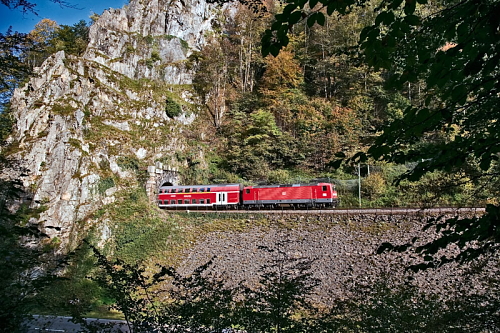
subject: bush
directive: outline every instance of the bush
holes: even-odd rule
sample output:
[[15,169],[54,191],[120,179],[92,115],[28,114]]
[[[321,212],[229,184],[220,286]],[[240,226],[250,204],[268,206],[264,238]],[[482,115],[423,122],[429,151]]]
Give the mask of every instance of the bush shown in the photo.
[[120,168],[124,170],[128,170],[137,172],[139,169],[139,160],[135,157],[126,156],[122,156],[117,159],[117,164]]
[[372,200],[380,196],[386,192],[386,181],[381,173],[372,173],[362,181],[361,187],[362,189],[362,195],[367,197]]
[[98,193],[102,195],[110,188],[114,187],[115,185],[114,179],[111,177],[106,177],[108,178],[101,179],[98,184]]
[[268,182],[271,184],[285,184],[290,183],[290,175],[288,171],[283,169],[279,169],[277,170],[273,170],[269,172],[268,177]]
[[168,96],[166,100],[165,111],[168,117],[173,118],[178,116],[182,113],[182,109],[180,105],[171,98],[169,97]]

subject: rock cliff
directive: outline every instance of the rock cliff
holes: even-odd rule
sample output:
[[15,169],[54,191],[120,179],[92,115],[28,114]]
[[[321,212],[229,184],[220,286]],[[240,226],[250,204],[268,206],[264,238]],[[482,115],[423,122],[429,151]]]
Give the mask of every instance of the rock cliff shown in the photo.
[[[69,245],[79,229],[85,226],[93,212],[116,199],[116,194],[137,182],[143,170],[159,161],[172,166],[181,162],[173,156],[185,146],[184,132],[196,118],[196,107],[192,101],[190,89],[192,74],[186,65],[191,52],[203,46],[205,33],[211,29],[212,21],[223,8],[208,4],[203,0],[166,1],[152,0],[132,0],[124,8],[106,10],[90,29],[90,42],[82,57],[67,56],[62,50],[48,58],[24,87],[16,90],[11,101],[16,121],[14,134],[10,138],[10,155],[17,159],[26,172],[12,170],[4,175],[21,180],[28,194],[23,200],[33,208],[42,208],[39,217],[31,218],[30,222],[42,226],[47,234],[64,246]],[[171,118],[165,111],[165,99],[174,100],[182,108],[182,114]]]

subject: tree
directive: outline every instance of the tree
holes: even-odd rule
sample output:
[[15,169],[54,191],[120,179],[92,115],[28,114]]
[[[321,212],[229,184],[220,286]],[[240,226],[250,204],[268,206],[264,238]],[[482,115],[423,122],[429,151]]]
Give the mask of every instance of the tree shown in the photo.
[[[118,259],[113,260],[106,257],[95,247],[86,242],[93,250],[102,271],[95,279],[116,301],[115,308],[121,311],[129,325],[129,332],[223,332],[235,327],[251,332],[304,332],[314,323],[318,310],[312,306],[309,298],[320,281],[312,276],[311,268],[313,261],[307,258],[296,258],[286,254],[286,241],[278,241],[275,247],[260,247],[260,249],[273,255],[274,259],[270,263],[260,267],[258,285],[249,282],[244,286],[231,287],[227,285],[227,277],[213,266],[215,257],[194,269],[190,275],[181,274],[171,267],[159,266],[150,273],[141,264],[127,264]],[[86,313],[74,313],[79,318]]]
[[31,68],[38,66],[52,53],[50,49],[50,42],[55,36],[59,26],[55,21],[48,19],[43,19],[36,24],[33,30],[29,32],[28,37],[30,47],[27,51],[25,56],[25,60]]
[[0,102],[3,109],[10,98],[15,88],[29,76],[31,72],[31,69],[28,64],[20,59],[20,55],[25,51],[27,42],[27,36],[28,35],[16,32],[14,33],[9,29],[6,34],[0,33]]
[[[234,289],[224,287],[224,277],[214,273],[207,273],[208,269],[212,264],[212,260],[196,268],[190,276],[184,276],[178,273],[174,268],[161,266],[152,274],[146,273],[145,267],[140,264],[127,264],[119,259],[112,260],[103,255],[96,247],[85,241],[88,246],[94,251],[101,273],[94,278],[109,294],[115,301],[114,307],[124,314],[130,332],[219,332],[224,329],[231,326],[231,321]],[[74,314],[79,318],[85,315],[85,310]]]
[[213,39],[202,51],[202,55],[198,60],[198,64],[199,68],[193,82],[195,90],[201,98],[203,104],[205,105],[213,125],[217,129],[219,129],[226,114],[227,110],[226,100],[230,92],[231,88],[229,81],[228,61],[226,47],[230,45],[222,38]]
[[81,20],[73,25],[74,26],[63,25],[56,29],[54,36],[50,41],[52,52],[64,50],[67,54],[80,55],[85,51],[88,44],[88,39],[89,27],[85,21],[86,20]]
[[[22,183],[19,179],[7,180],[0,178],[0,308],[0,332],[25,332],[25,325],[34,305],[32,301],[33,297],[54,280],[54,272],[62,267],[64,260],[53,255],[50,242],[45,242],[49,237],[40,230],[38,225],[30,223],[30,218],[38,216],[44,208],[30,209],[25,203],[17,208],[15,204],[22,197],[27,195],[22,189]],[[19,162],[0,154],[0,172],[4,173],[11,168],[19,168]]]
[[293,56],[291,52],[287,50],[283,50],[277,57],[267,57],[265,60],[265,71],[261,80],[259,90],[263,97],[264,101],[273,114],[279,127],[283,130],[292,130],[293,124],[292,103],[293,95],[297,95],[298,90],[303,83],[302,71],[298,62]]
[[260,36],[263,32],[268,18],[264,19],[260,17],[245,6],[240,6],[234,18],[229,21],[226,30],[230,33],[227,37],[231,42],[231,49],[234,54],[234,58],[238,60],[233,67],[236,74],[233,80],[236,87],[240,94],[252,93],[256,84],[257,73],[262,67],[263,60],[260,51]]
[[[412,162],[417,165],[404,174],[401,179],[417,180],[429,171],[442,170],[452,173],[462,173],[477,180],[486,178],[497,182],[500,174],[498,164],[500,149],[500,123],[498,118],[500,101],[500,33],[499,2],[492,0],[464,1],[456,0],[440,3],[440,8],[431,7],[427,10],[427,0],[409,1],[392,0],[383,2],[377,9],[375,23],[361,31],[358,46],[365,62],[376,70],[385,70],[388,77],[386,89],[401,90],[418,82],[425,82],[425,95],[421,102],[407,107],[401,119],[396,119],[385,126],[375,142],[366,153],[358,153],[348,161],[363,162],[369,158],[402,164]],[[428,254],[425,267],[441,264],[450,260],[467,260],[478,256],[486,251],[498,251],[500,244],[500,206],[488,205],[486,214],[482,217],[463,220],[434,221],[438,228],[446,231],[446,236],[420,247],[419,251]],[[289,42],[288,33],[303,17],[309,26],[325,24],[325,15],[349,13],[354,7],[366,5],[367,1],[293,0],[288,3],[262,38],[264,56],[270,54],[277,55]],[[463,250],[456,257],[436,259],[431,255],[452,243],[456,244]],[[481,246],[473,248],[468,246],[472,242],[478,242]]]
[[243,305],[238,314],[238,319],[248,332],[298,332],[315,331],[312,327],[317,311],[308,297],[312,294],[314,289],[320,284],[319,279],[313,277],[311,269],[314,260],[307,258],[296,258],[289,255],[286,250],[287,241],[279,240],[274,247],[259,246],[260,249],[274,256],[270,263],[263,265],[260,269],[260,279],[257,287],[246,287],[243,295]]

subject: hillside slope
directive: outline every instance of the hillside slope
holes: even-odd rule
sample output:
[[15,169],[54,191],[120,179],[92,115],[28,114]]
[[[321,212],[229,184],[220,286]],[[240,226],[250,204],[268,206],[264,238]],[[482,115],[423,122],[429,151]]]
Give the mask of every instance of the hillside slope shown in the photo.
[[[21,180],[27,194],[17,205],[24,203],[44,211],[37,217],[31,218],[30,223],[37,224],[53,239],[65,246],[74,238],[76,230],[89,224],[91,214],[104,205],[114,201],[116,193],[137,185],[147,166],[159,161],[173,167],[184,162],[174,155],[186,146],[185,133],[196,119],[196,106],[193,102],[190,87],[192,75],[186,63],[191,52],[200,48],[216,14],[222,9],[198,0],[180,2],[131,0],[130,4],[121,9],[106,10],[90,29],[90,39],[86,52],[80,57],[68,56],[62,50],[48,58],[24,87],[16,90],[11,103],[15,118],[15,129],[6,152],[9,156],[17,161],[17,168],[5,172],[4,177]],[[175,115],[165,113],[166,100],[175,102],[182,111]]]

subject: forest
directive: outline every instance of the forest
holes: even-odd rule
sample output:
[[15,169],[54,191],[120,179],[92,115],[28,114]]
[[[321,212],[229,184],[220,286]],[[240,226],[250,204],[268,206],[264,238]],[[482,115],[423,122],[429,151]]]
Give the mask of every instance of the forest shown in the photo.
[[[491,254],[496,260],[500,243],[499,172],[500,133],[498,118],[500,91],[500,2],[493,0],[453,1],[375,1],[291,0],[284,2],[243,1],[235,16],[223,12],[204,49],[191,52],[189,62],[194,74],[193,91],[199,105],[197,116],[204,125],[204,140],[194,134],[187,150],[178,158],[187,162],[182,175],[185,182],[297,183],[323,178],[336,184],[344,207],[410,207],[456,206],[486,207],[486,214],[478,217],[430,220],[426,228],[443,231],[441,235],[414,249],[424,262],[416,270],[437,268],[452,262],[462,264]],[[61,290],[83,295],[89,286],[99,284],[100,288],[91,288],[101,305],[113,303],[147,332],[151,316],[157,315],[154,302],[146,304],[145,298],[133,297],[169,277],[178,285],[178,299],[191,301],[199,308],[189,308],[189,302],[170,302],[164,312],[172,314],[153,318],[207,331],[232,326],[248,330],[250,314],[257,332],[306,332],[312,327],[324,332],[403,331],[409,322],[413,331],[453,331],[456,318],[469,318],[482,328],[478,330],[461,323],[463,331],[489,331],[498,327],[498,279],[491,279],[491,302],[476,309],[464,299],[448,303],[409,289],[389,290],[380,284],[324,313],[311,308],[304,297],[317,283],[308,272],[311,262],[296,262],[287,258],[275,264],[282,268],[288,264],[297,275],[279,280],[276,271],[264,271],[261,294],[245,289],[248,307],[238,307],[231,297],[234,290],[223,291],[217,279],[207,280],[201,274],[211,263],[199,267],[194,277],[185,280],[174,270],[163,267],[149,280],[143,276],[144,270],[137,262],[107,259],[90,241],[70,255],[76,264],[68,272],[74,276],[85,274],[81,267],[95,265],[103,269],[91,282],[81,279],[78,286]],[[69,27],[44,18],[28,35],[10,31],[0,34],[0,103],[0,139],[3,143],[14,125],[8,101],[14,89],[24,84],[34,69],[53,53],[61,50],[77,56],[85,51],[90,23],[81,21]],[[4,255],[4,267],[32,267],[33,252],[15,246],[18,235],[38,236],[35,231],[11,226],[37,213],[26,209],[14,215],[2,204],[2,250],[6,254],[16,253],[21,258],[17,262]],[[24,304],[18,297],[34,287],[15,285],[20,289],[6,289],[13,295],[2,306],[1,315],[26,312],[11,305]],[[80,304],[76,307],[44,298],[40,299],[78,317],[96,304]],[[396,323],[376,321],[385,308],[381,304],[398,308],[402,319]],[[416,244],[414,240],[402,245],[383,243],[378,252],[405,252]],[[2,182],[2,199],[16,196],[17,184]],[[164,111],[173,118],[182,110],[177,103],[167,98]],[[159,228],[157,213],[141,205],[148,223]],[[452,243],[460,250],[451,256],[437,256]],[[142,194],[132,193],[129,206],[144,204]],[[2,270],[3,281],[13,281],[15,271]],[[227,315],[209,312],[222,306]],[[282,305],[273,302],[284,295],[288,297]],[[361,301],[367,294],[373,295],[368,304]],[[193,218],[192,227],[205,224]],[[131,241],[123,233],[123,245]],[[9,161],[2,156],[0,168]],[[205,151],[202,159],[199,153],[200,145]],[[88,254],[96,254],[91,264]],[[55,287],[69,283],[63,279]],[[280,250],[264,249],[281,255]],[[167,231],[176,236],[176,228]],[[368,313],[369,320],[359,320]],[[448,309],[439,314],[435,309]]]

